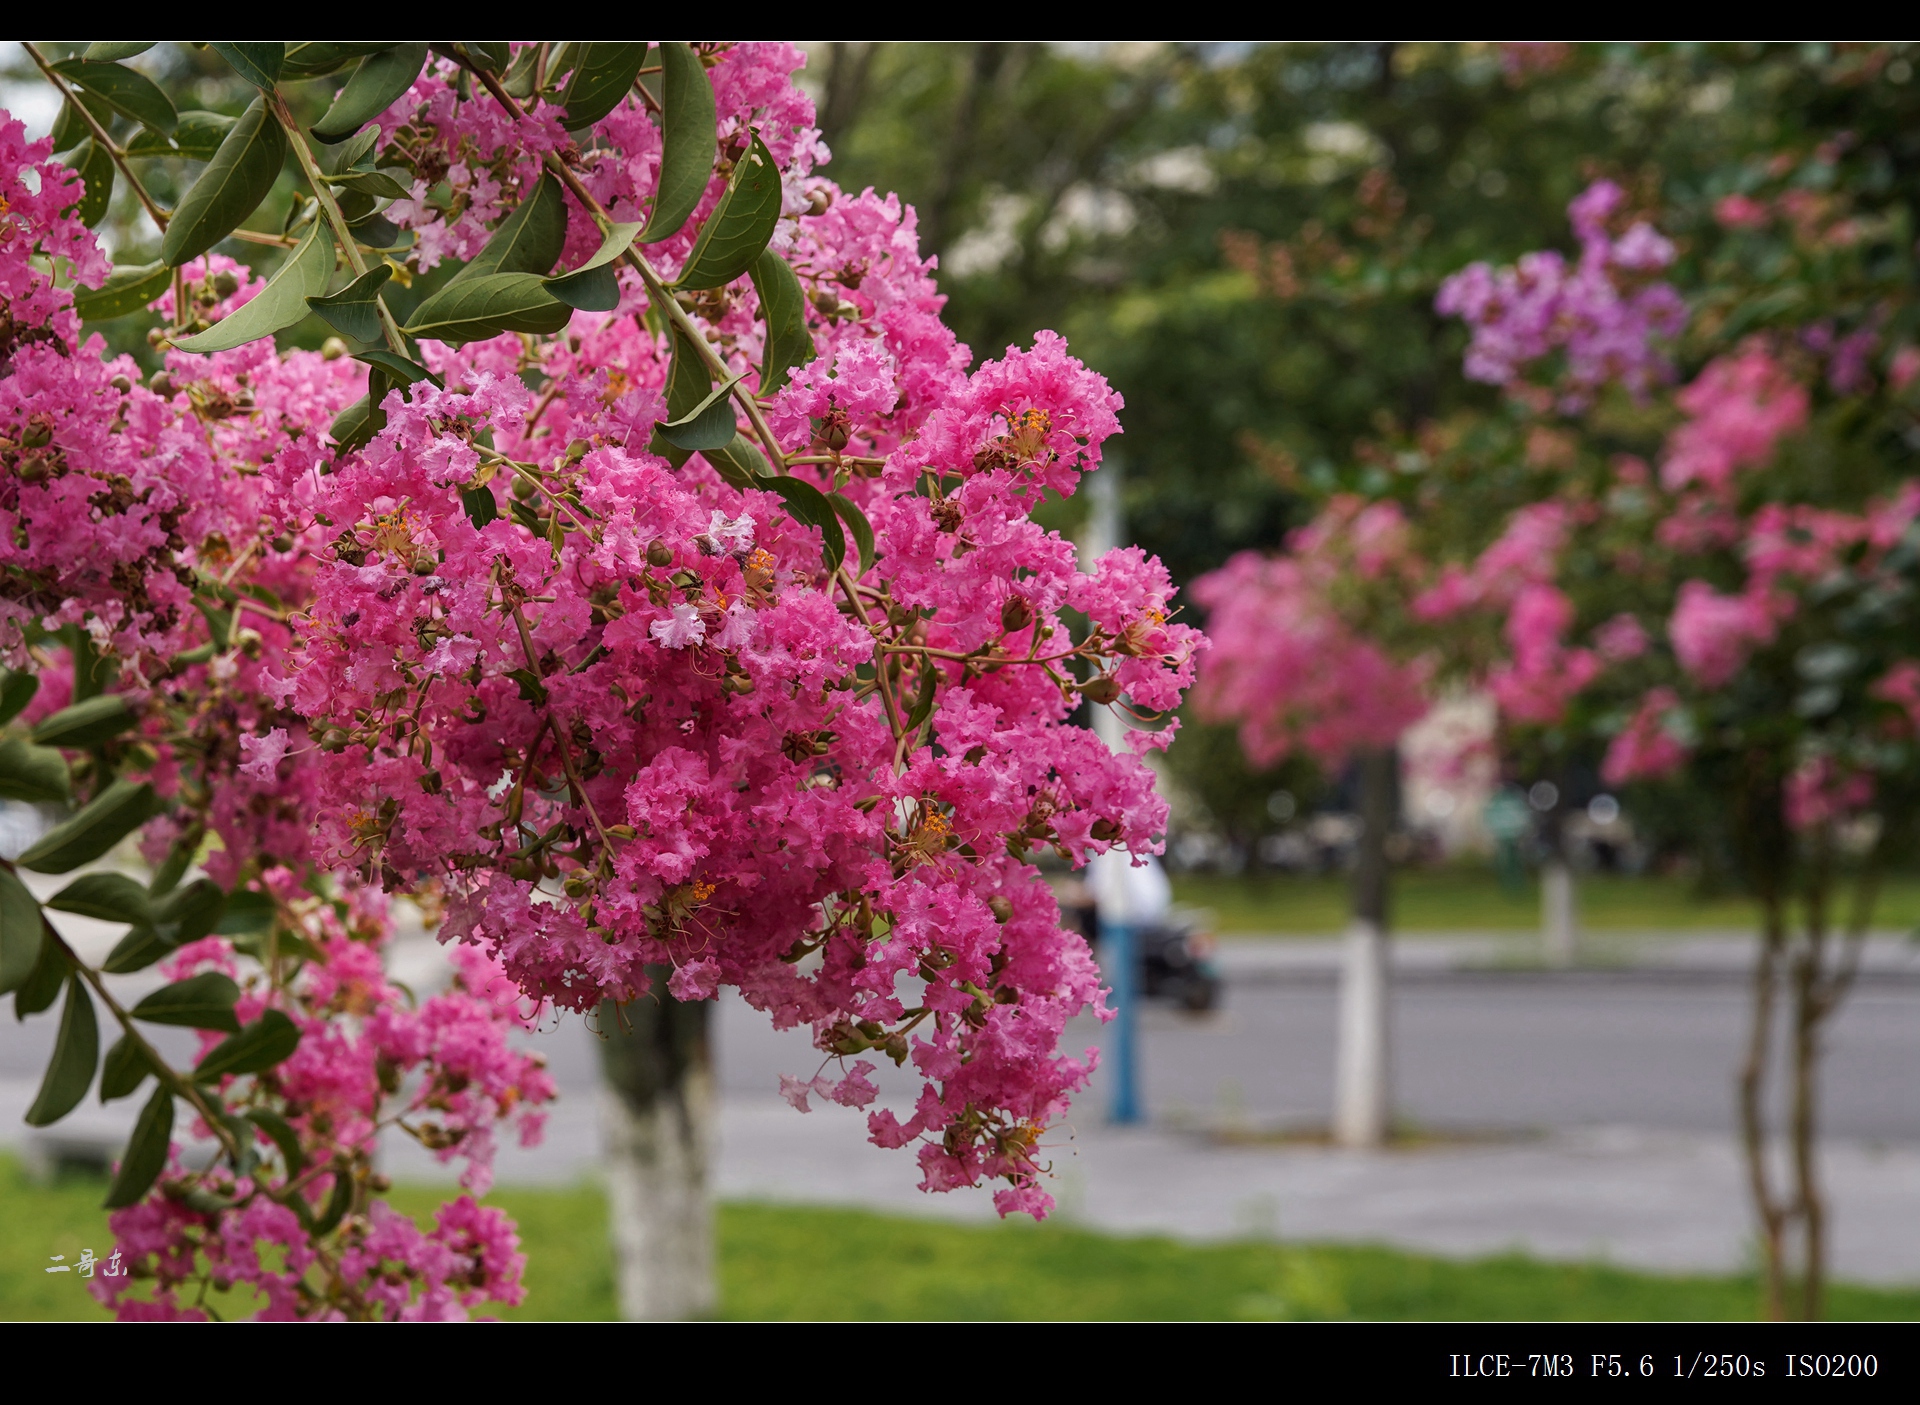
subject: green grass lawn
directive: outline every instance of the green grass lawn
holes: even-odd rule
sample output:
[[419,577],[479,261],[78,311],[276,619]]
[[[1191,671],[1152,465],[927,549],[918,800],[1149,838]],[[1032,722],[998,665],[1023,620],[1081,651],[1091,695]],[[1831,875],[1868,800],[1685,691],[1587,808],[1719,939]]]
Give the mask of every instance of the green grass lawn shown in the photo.
[[[1530,1319],[1745,1319],[1754,1317],[1758,1292],[1750,1278],[1648,1275],[1597,1265],[1548,1264],[1519,1255],[1456,1261],[1380,1248],[1245,1242],[1194,1246],[1160,1238],[1108,1236],[1057,1224],[964,1226],[833,1209],[731,1203],[719,1213],[722,1316],[734,1319]],[[0,1159],[0,1321],[100,1318],[73,1275],[44,1273],[49,1255],[107,1248],[102,1181],[70,1178],[45,1187],[25,1180],[16,1161]],[[597,1189],[505,1189],[490,1198],[517,1217],[528,1258],[528,1302],[504,1316],[531,1319],[609,1319],[615,1312],[602,1198]],[[1831,1313],[1840,1318],[1920,1319],[1920,1291],[1840,1286],[1831,1293]],[[393,1195],[397,1206],[426,1220],[441,1196],[436,1190],[403,1186]]]
[[[1172,879],[1178,903],[1213,911],[1219,933],[1306,935],[1334,933],[1346,926],[1349,909],[1349,882],[1344,876],[1182,874]],[[1465,868],[1408,871],[1395,875],[1393,923],[1399,931],[1518,931],[1538,929],[1540,913],[1538,890],[1532,883],[1517,893],[1504,889],[1491,871]],[[1576,887],[1582,924],[1591,929],[1695,930],[1705,928],[1756,929],[1758,907],[1740,894],[1701,899],[1690,879],[1625,877],[1583,876]],[[1920,925],[1920,877],[1902,876],[1887,880],[1874,917],[1875,926],[1910,929]]]

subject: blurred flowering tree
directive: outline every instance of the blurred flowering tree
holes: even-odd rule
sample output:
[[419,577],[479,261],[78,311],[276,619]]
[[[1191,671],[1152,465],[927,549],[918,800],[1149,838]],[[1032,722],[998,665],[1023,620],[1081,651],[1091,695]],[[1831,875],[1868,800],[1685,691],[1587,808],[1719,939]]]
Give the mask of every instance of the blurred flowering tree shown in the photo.
[[[1418,428],[1396,446],[1407,473],[1379,486],[1364,510],[1344,503],[1322,515],[1344,523],[1406,503],[1407,628],[1377,635],[1401,658],[1482,682],[1500,705],[1506,746],[1548,752],[1593,747],[1609,784],[1679,782],[1717,798],[1741,874],[1765,913],[1739,1104],[1773,1315],[1820,1312],[1827,1225],[1816,1165],[1819,1054],[1824,1030],[1858,971],[1882,869],[1913,854],[1920,797],[1920,662],[1915,656],[1920,487],[1915,471],[1919,314],[1910,277],[1916,189],[1903,128],[1908,61],[1886,49],[1789,50],[1666,58],[1713,75],[1722,105],[1769,116],[1681,179],[1593,183],[1568,207],[1579,254],[1537,251],[1508,264],[1474,263],[1446,280],[1434,305],[1467,325],[1466,378],[1500,388],[1499,401]],[[1772,1172],[1768,1081],[1779,1045],[1786,1046],[1789,1171],[1783,1187]],[[1244,671],[1258,640],[1227,630],[1215,665]],[[1274,566],[1234,566],[1200,588],[1216,595]]]
[[[1135,547],[1079,570],[1071,545],[1030,518],[1096,467],[1121,401],[1050,332],[977,368],[946,326],[909,207],[832,184],[785,45],[312,43],[212,44],[253,96],[241,113],[183,112],[128,60],[153,46],[103,43],[65,60],[27,50],[66,105],[50,139],[0,121],[6,542],[0,551],[6,794],[78,807],[17,861],[25,870],[69,873],[140,828],[155,880],[85,873],[46,905],[132,924],[103,964],[85,962],[9,866],[0,869],[0,969],[22,1015],[66,1001],[34,1123],[73,1109],[99,1071],[96,1000],[124,1031],[100,1077],[109,1098],[156,1080],[110,1197],[123,1250],[151,1293],[104,1289],[125,1316],[202,1313],[208,1290],[253,1284],[271,1315],[442,1316],[518,1293],[511,1225],[463,1198],[425,1235],[380,1203],[373,1134],[395,1125],[484,1181],[491,1126],[551,1096],[551,1084],[503,1031],[545,1009],[620,1013],[664,987],[688,1003],[732,985],[781,1027],[810,1026],[823,1064],[784,1091],[865,1108],[878,1096],[865,1053],[913,1065],[923,1089],[911,1108],[868,1115],[876,1143],[915,1148],[928,1191],[1000,1180],[999,1209],[1046,1214],[1044,1135],[1092,1067],[1057,1048],[1066,1020],[1100,1001],[1095,969],[1028,857],[1155,850],[1165,814],[1145,765],[1070,722],[1083,703],[1153,716],[1177,706],[1203,640],[1170,616],[1167,572]],[[415,1007],[379,973],[386,893],[420,900],[459,955],[456,988]],[[153,262],[110,267],[88,230],[115,183],[131,190],[161,236]],[[151,310],[164,366],[143,385],[82,324]],[[175,1068],[142,1033],[143,1020],[204,1031],[193,1066]],[[210,1165],[177,1161],[170,1135],[180,1099],[218,1148]],[[106,978],[164,962],[173,982],[126,1009]],[[141,171],[205,161],[168,210]],[[219,251],[232,238],[285,253],[267,279]],[[333,332],[319,351],[277,346],[315,317]],[[290,167],[299,188],[270,218],[260,212]],[[1134,732],[1138,752],[1172,740],[1165,729]]]

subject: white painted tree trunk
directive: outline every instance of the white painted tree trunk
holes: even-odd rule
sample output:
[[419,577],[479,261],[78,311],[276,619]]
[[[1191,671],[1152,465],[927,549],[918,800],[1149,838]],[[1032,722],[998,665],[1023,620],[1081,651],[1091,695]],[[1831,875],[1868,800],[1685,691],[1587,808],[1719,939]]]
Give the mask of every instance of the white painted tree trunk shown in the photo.
[[1551,966],[1571,966],[1576,958],[1579,938],[1573,872],[1564,858],[1553,857],[1543,865],[1541,873],[1542,931],[1545,959]]
[[1379,923],[1357,917],[1347,931],[1340,982],[1335,1087],[1334,1140],[1343,1147],[1376,1148],[1385,1143],[1390,1121],[1390,1075],[1388,1025],[1389,938]]
[[713,1082],[706,1068],[689,1069],[673,1095],[658,1096],[645,1111],[637,1111],[617,1091],[603,1088],[600,1102],[619,1306],[623,1319],[637,1321],[683,1320],[711,1315],[718,1303],[713,1261],[713,1212],[707,1186],[713,1127]]

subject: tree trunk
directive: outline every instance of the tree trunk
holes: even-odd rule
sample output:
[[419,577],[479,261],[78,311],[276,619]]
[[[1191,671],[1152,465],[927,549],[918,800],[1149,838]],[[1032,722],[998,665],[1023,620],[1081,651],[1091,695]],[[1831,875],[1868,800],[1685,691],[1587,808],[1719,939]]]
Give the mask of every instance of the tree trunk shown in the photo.
[[1397,753],[1390,747],[1363,752],[1358,759],[1362,827],[1354,875],[1352,923],[1347,934],[1341,979],[1335,1093],[1334,1140],[1342,1146],[1371,1149],[1385,1144],[1391,1113],[1388,1019],[1390,871],[1386,845],[1397,807]]
[[683,1003],[666,994],[666,968],[650,968],[653,991],[622,1009],[604,1003],[600,1010],[602,1066],[606,1081],[601,1106],[617,1292],[622,1317],[627,1320],[680,1320],[711,1315],[717,1305],[708,1175],[714,1120],[714,1094],[708,1030],[711,1002]]
[[1778,973],[1785,943],[1784,914],[1777,899],[1763,893],[1764,930],[1753,977],[1751,1023],[1747,1052],[1740,1072],[1738,1104],[1749,1186],[1759,1224],[1766,1313],[1774,1321],[1786,1316],[1784,1241],[1787,1213],[1773,1193],[1768,1157],[1765,1096],[1774,1012],[1777,1003]]
[[1543,953],[1548,965],[1563,967],[1573,965],[1578,945],[1578,925],[1574,879],[1571,867],[1562,853],[1556,848],[1542,865],[1541,882]]

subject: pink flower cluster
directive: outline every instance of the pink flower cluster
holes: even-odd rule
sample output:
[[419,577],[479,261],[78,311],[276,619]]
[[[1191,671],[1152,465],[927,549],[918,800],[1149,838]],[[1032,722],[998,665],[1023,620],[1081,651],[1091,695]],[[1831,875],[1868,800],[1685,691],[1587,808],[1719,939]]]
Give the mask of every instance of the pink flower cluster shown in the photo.
[[1762,466],[1770,459],[1779,440],[1805,426],[1809,404],[1807,392],[1785,372],[1763,346],[1753,342],[1736,354],[1714,360],[1674,398],[1689,419],[1672,433],[1660,479],[1673,492],[1696,483],[1717,494],[1730,486],[1738,470]]
[[1685,304],[1671,285],[1650,276],[1673,261],[1674,245],[1645,221],[1633,221],[1616,238],[1609,227],[1622,212],[1626,194],[1614,183],[1602,179],[1569,204],[1569,216],[1582,251],[1572,266],[1557,250],[1533,251],[1506,268],[1475,262],[1444,281],[1434,305],[1441,314],[1463,317],[1473,332],[1464,367],[1471,378],[1503,385],[1521,376],[1530,365],[1558,352],[1566,358],[1560,385],[1563,404],[1571,410],[1584,406],[1601,387],[1614,382],[1640,397],[1667,378],[1670,366],[1654,345],[1656,337],[1676,337],[1688,320]]

